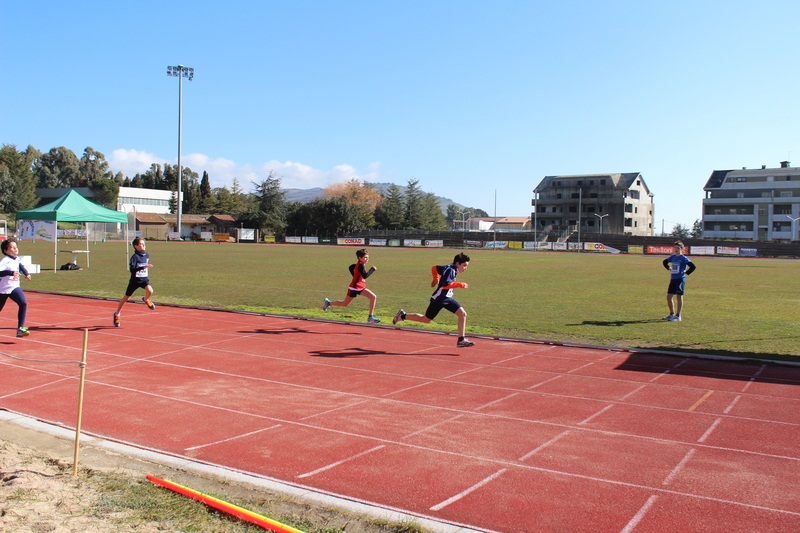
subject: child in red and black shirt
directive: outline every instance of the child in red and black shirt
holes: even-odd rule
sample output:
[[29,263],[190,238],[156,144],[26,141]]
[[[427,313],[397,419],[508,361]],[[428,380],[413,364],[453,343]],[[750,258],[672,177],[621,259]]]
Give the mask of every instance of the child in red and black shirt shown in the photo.
[[367,271],[366,266],[369,260],[369,252],[365,249],[361,249],[356,251],[358,262],[349,266],[352,277],[345,299],[340,301],[331,301],[327,298],[324,299],[322,307],[324,312],[332,305],[346,307],[356,297],[362,294],[369,300],[369,310],[368,323],[379,323],[380,319],[375,316],[374,313],[377,297],[373,292],[366,288],[366,279],[378,269],[372,265]]

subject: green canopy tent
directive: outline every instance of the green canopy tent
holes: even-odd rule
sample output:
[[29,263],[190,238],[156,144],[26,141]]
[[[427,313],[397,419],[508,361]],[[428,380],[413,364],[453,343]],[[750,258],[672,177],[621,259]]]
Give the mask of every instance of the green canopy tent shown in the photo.
[[[48,204],[30,210],[18,211],[16,215],[16,220],[68,222],[83,222],[128,223],[128,215],[99,205],[88,200],[73,190],[72,190],[60,198]],[[57,270],[58,256],[58,241],[57,236],[54,241],[54,270]],[[88,260],[89,238],[87,230],[86,240],[87,262]]]

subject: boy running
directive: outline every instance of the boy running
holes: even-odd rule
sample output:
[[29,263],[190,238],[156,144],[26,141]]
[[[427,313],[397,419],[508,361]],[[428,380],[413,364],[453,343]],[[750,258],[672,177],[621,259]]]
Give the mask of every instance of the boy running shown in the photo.
[[366,288],[366,279],[378,269],[373,266],[367,271],[366,266],[369,260],[369,254],[367,249],[360,249],[356,251],[357,263],[349,266],[349,270],[352,277],[345,299],[340,301],[331,301],[327,298],[324,299],[322,307],[323,311],[327,311],[330,306],[339,306],[346,307],[353,299],[362,294],[369,300],[369,306],[368,323],[379,323],[381,320],[374,315],[377,297],[373,292]]
[[18,248],[16,239],[12,237],[2,241],[0,248],[4,256],[0,261],[0,312],[9,298],[18,305],[18,327],[16,331],[16,337],[25,337],[30,334],[28,329],[25,325],[27,306],[27,300],[20,286],[20,272],[28,280],[32,279],[24,265],[22,265],[18,256]]
[[458,319],[458,336],[457,347],[472,347],[475,343],[465,338],[465,329],[467,313],[463,307],[452,297],[454,288],[468,288],[468,284],[456,281],[457,275],[465,271],[468,267],[470,259],[466,254],[460,253],[455,256],[453,263],[446,265],[436,265],[431,268],[432,279],[431,287],[438,287],[431,297],[431,301],[425,314],[423,315],[417,313],[409,314],[402,309],[399,310],[393,320],[393,324],[405,320],[427,323],[431,322],[443,308],[455,314]]
[[131,275],[125,295],[119,302],[117,310],[113,316],[113,325],[119,328],[121,319],[121,310],[124,305],[138,288],[143,288],[145,291],[145,295],[142,299],[150,310],[154,310],[155,306],[150,299],[153,293],[153,289],[149,282],[148,271],[153,265],[149,263],[150,258],[149,254],[145,251],[146,245],[144,239],[137,237],[131,242],[135,250],[129,262]]
[[[685,288],[685,278],[689,275],[696,269],[696,265],[687,257],[683,253],[685,249],[685,245],[681,240],[674,243],[676,253],[671,255],[663,261],[663,266],[671,272],[671,277],[667,292],[667,302],[669,310],[669,314],[663,318],[663,320],[672,321],[681,321],[681,314],[683,306],[683,296]],[[673,300],[673,296],[677,301],[677,308],[674,307]]]

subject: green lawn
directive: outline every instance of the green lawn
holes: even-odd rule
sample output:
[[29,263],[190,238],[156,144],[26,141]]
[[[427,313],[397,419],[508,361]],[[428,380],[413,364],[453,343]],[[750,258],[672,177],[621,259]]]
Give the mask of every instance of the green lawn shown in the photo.
[[[469,313],[467,332],[629,347],[641,347],[745,357],[797,360],[800,353],[799,278],[800,261],[784,260],[694,257],[698,270],[688,278],[683,321],[667,323],[659,319],[667,313],[665,293],[670,275],[661,265],[664,256],[648,256],[472,250],[470,268],[458,277],[471,288],[456,290],[456,297]],[[351,276],[346,268],[355,261],[355,247],[147,242],[152,264],[151,281],[155,290],[154,301],[363,321],[367,318],[367,299],[357,299],[347,308],[331,308],[326,314],[319,309],[323,298],[342,299]],[[424,312],[430,293],[430,265],[451,262],[456,250],[381,248],[372,246],[370,264],[379,268],[366,285],[378,295],[377,315],[387,324],[400,306],[409,312]],[[31,282],[23,281],[23,288],[120,298],[128,281],[127,257],[134,250],[121,242],[91,243],[91,267],[80,271],[53,271],[53,243],[21,241],[21,254],[29,255],[44,268]],[[431,326],[443,330],[455,330],[455,316],[444,311]],[[59,244],[62,250],[84,246],[74,242]],[[58,265],[71,260],[71,255],[59,252]],[[81,256],[78,263],[85,267],[86,259]],[[420,326],[406,321],[403,326]]]

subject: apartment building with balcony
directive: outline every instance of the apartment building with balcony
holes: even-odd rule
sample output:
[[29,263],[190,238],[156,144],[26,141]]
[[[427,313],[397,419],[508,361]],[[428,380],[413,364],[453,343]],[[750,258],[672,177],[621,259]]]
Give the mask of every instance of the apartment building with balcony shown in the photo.
[[790,167],[789,161],[780,162],[780,168],[766,168],[766,164],[759,169],[714,170],[704,187],[705,195],[703,202],[703,237],[759,240],[763,241],[784,240],[800,240],[798,233],[798,219],[800,215],[800,167]]
[[643,236],[653,236],[654,216],[653,196],[639,172],[625,173],[546,176],[533,191],[531,221],[538,232],[562,234],[579,230],[586,233],[604,233]]

